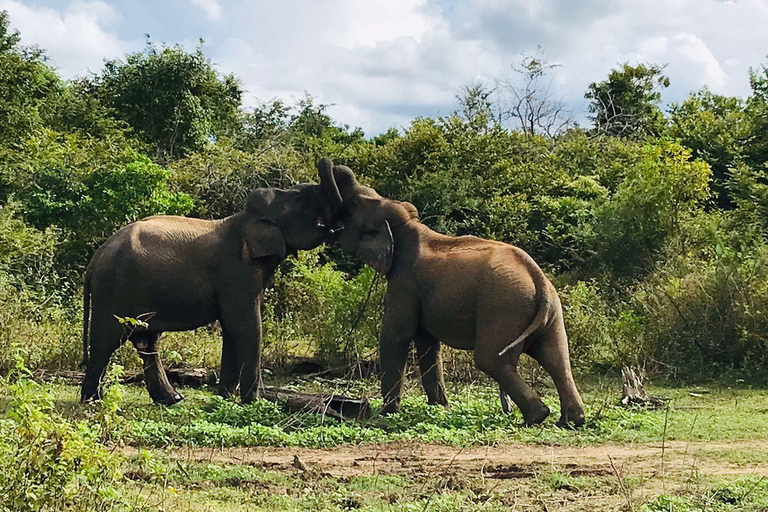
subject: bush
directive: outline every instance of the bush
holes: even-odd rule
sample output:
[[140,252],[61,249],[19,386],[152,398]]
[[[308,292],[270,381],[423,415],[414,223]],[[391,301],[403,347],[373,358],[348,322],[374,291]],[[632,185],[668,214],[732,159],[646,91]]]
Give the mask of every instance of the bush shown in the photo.
[[33,381],[29,372],[23,365],[21,353],[16,352],[16,368],[0,384],[10,396],[5,417],[0,423],[0,453],[3,463],[0,467],[0,510],[18,512],[48,510],[110,510],[120,497],[114,486],[120,477],[119,458],[98,441],[99,431],[84,421],[77,423],[70,423],[55,412],[52,391],[46,387]]
[[668,240],[675,235],[680,239],[682,222],[690,216],[702,211],[703,202],[709,197],[708,181],[710,176],[710,168],[702,162],[691,162],[690,151],[675,143],[660,142],[644,146],[642,158],[626,170],[625,176],[610,199],[597,208],[595,222],[592,228],[593,265],[607,269],[620,277],[625,276],[634,277],[652,267],[659,257]]
[[247,196],[255,188],[271,186],[284,188],[302,182],[318,182],[317,172],[314,168],[314,162],[308,162],[306,158],[290,149],[279,146],[266,149],[258,153],[246,153],[222,142],[174,162],[171,166],[177,186],[183,191],[196,199],[195,209],[191,212],[195,216],[211,218],[221,218],[231,215],[244,207]]
[[768,247],[762,244],[744,253],[737,252],[727,246],[714,245],[712,259],[693,260],[680,258],[662,266],[646,279],[638,289],[636,297],[650,321],[645,334],[649,339],[649,352],[658,360],[676,367],[682,376],[697,378],[720,375],[725,371],[735,371],[752,380],[761,380],[766,376],[763,370],[768,360]]
[[379,325],[385,286],[372,269],[366,267],[351,278],[335,268],[333,263],[320,264],[319,260],[320,250],[301,253],[291,264],[281,267],[275,278],[275,287],[267,292],[265,319],[265,349],[272,350],[274,355],[299,351],[305,354],[312,354],[326,362],[334,363],[347,362],[361,359],[374,353],[378,344]]
[[184,214],[192,210],[193,200],[186,194],[172,191],[167,187],[171,172],[151,162],[149,158],[128,147],[115,145],[113,140],[100,140],[81,135],[70,135],[46,131],[24,143],[19,149],[5,152],[0,167],[0,192],[5,191],[5,197],[0,197],[0,202],[14,196],[21,204],[25,220],[40,231],[55,225],[62,230],[63,241],[59,251],[63,268],[81,267],[94,246],[125,224],[153,214]]

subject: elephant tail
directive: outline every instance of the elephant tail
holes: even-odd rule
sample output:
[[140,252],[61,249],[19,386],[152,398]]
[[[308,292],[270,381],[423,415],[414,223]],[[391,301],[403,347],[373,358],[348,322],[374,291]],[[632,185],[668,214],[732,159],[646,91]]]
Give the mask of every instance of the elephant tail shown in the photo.
[[90,285],[90,273],[86,271],[84,283],[83,300],[83,330],[82,334],[83,348],[83,358],[81,362],[81,367],[87,367],[89,360],[89,331],[91,302]]
[[549,292],[549,284],[543,272],[538,267],[534,273],[534,284],[537,290],[537,312],[531,324],[526,328],[524,332],[502,350],[497,355],[502,356],[519,344],[523,342],[538,329],[549,320],[552,307],[555,303]]

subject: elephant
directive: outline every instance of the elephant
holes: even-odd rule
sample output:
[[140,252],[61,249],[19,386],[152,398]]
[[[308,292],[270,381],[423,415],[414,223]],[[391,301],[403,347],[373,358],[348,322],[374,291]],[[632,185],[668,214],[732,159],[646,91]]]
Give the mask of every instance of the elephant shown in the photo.
[[[223,336],[219,393],[225,397],[233,394],[239,384],[241,401],[246,404],[258,396],[260,383],[261,333],[260,307],[265,287],[269,284],[278,265],[289,255],[320,246],[332,231],[328,196],[329,183],[335,188],[330,170],[320,175],[320,185],[301,184],[285,189],[261,188],[251,191],[244,209],[224,219],[206,220],[176,216],[152,216],[125,226],[110,237],[94,254],[85,272],[83,308],[83,364],[86,369],[81,391],[82,401],[99,398],[99,382],[112,353],[129,338],[142,359],[146,384],[153,402],[170,405],[184,399],[169,382],[157,353],[156,342],[161,332],[191,330],[219,320]],[[136,324],[121,324],[115,316],[147,320]]]
[[521,411],[526,425],[540,424],[551,412],[539,396],[518,374],[517,365],[522,352],[532,356],[551,375],[559,395],[561,406],[560,424],[582,425],[585,421],[584,408],[572,374],[568,344],[560,300],[554,287],[534,260],[524,250],[509,244],[468,236],[451,237],[434,231],[420,221],[418,211],[412,204],[382,197],[373,189],[359,184],[353,172],[346,166],[335,166],[327,157],[317,165],[327,173],[332,169],[336,190],[330,189],[331,208],[345,228],[334,238],[342,250],[360,259],[386,278],[387,287],[380,339],[381,392],[383,399],[382,414],[399,412],[405,367],[410,345],[414,343],[423,386],[430,404],[447,405],[440,347],[440,342],[457,349],[473,350],[475,365],[499,384],[503,408],[508,412],[507,396],[511,398]]

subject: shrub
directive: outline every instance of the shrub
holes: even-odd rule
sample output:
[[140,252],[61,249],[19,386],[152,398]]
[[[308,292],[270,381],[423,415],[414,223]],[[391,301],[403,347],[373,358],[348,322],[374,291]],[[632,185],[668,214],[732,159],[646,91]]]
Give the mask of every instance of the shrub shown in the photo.
[[88,254],[96,244],[125,224],[152,214],[184,214],[191,210],[193,202],[187,194],[169,191],[168,184],[171,172],[151,162],[149,158],[128,147],[117,145],[111,140],[100,140],[81,135],[70,135],[47,131],[26,141],[18,150],[6,152],[0,170],[0,191],[5,188],[6,194],[14,196],[22,205],[25,220],[40,231],[55,225],[61,229],[64,240],[59,250],[65,268],[82,266]]
[[298,258],[279,270],[275,278],[275,287],[267,292],[265,331],[267,343],[266,349],[275,350],[275,345],[282,348],[275,352],[286,353],[291,350],[291,344],[307,353],[312,353],[324,361],[334,363],[358,360],[373,352],[378,345],[379,320],[385,287],[372,269],[366,267],[351,278],[335,268],[333,263],[320,264],[319,260],[320,252],[316,250],[299,254]]
[[22,355],[17,351],[14,371],[0,384],[10,396],[6,418],[0,421],[0,453],[3,463],[0,467],[0,510],[17,512],[47,510],[109,510],[119,497],[114,486],[120,476],[119,459],[98,441],[98,431],[85,422],[70,423],[55,412],[52,391],[48,388],[32,380],[30,372],[24,367]]

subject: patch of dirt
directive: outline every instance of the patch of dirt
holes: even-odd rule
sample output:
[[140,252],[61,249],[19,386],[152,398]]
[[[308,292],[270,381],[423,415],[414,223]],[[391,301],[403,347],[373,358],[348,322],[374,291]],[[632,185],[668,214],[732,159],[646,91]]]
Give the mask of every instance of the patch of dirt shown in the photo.
[[[750,450],[768,448],[768,440],[751,441],[740,440],[724,443],[686,442],[677,441],[631,445],[594,445],[579,447],[528,445],[498,445],[483,447],[461,448],[413,442],[398,442],[317,449],[268,447],[202,448],[183,448],[164,451],[167,456],[181,460],[253,465],[279,471],[306,472],[343,479],[380,474],[397,475],[413,478],[458,476],[497,480],[523,479],[556,470],[574,476],[601,477],[615,477],[617,472],[623,477],[685,476],[693,473],[716,476],[747,474],[768,475],[768,464],[735,464],[722,461],[720,457],[708,457],[709,453],[720,453],[724,450]],[[126,447],[124,451],[129,455],[137,453],[137,448]]]

